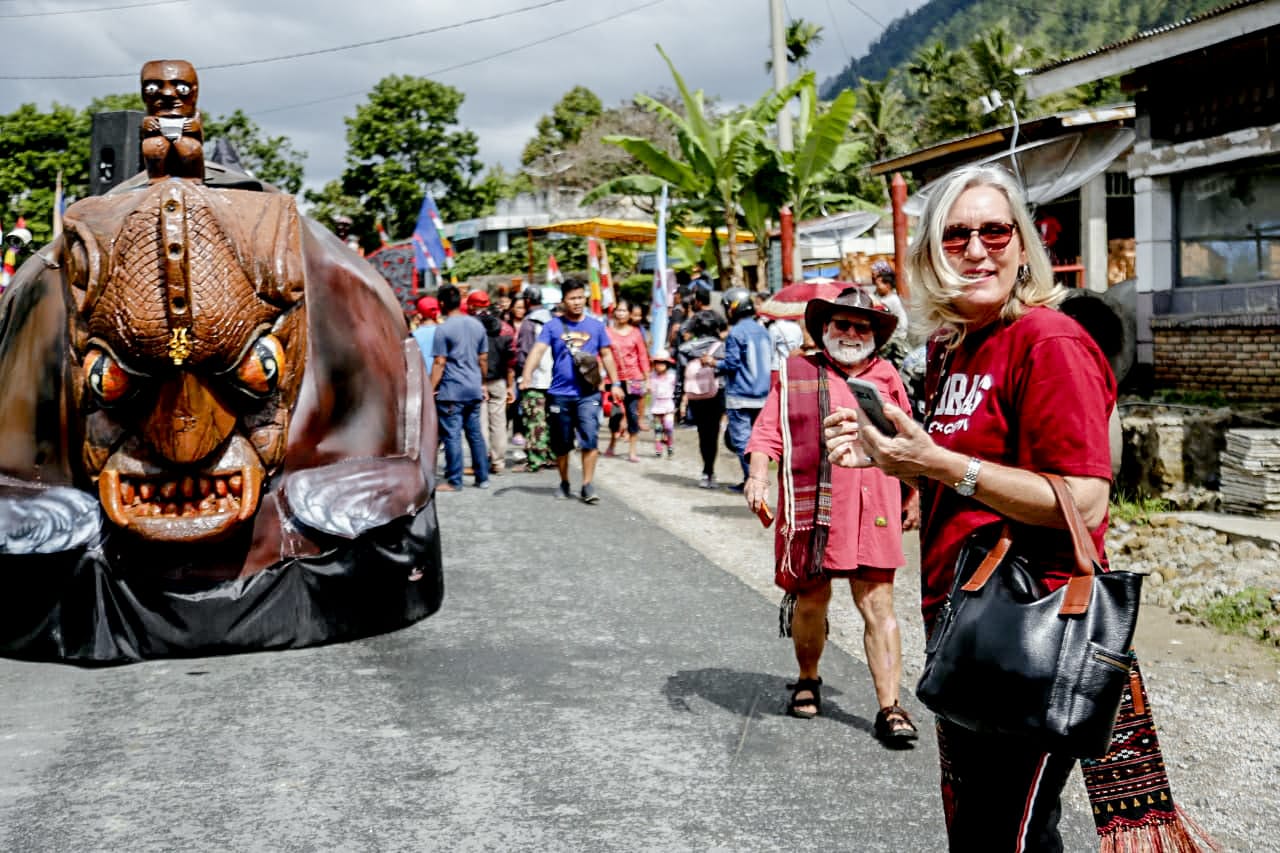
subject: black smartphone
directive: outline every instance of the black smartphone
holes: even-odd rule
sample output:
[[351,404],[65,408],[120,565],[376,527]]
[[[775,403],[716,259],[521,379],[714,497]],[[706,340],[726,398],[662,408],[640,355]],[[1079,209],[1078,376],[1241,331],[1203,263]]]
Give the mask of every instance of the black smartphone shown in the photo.
[[871,383],[857,378],[849,377],[847,382],[859,406],[870,422],[883,434],[887,436],[894,436],[897,432],[896,428],[885,414],[881,398],[877,387]]

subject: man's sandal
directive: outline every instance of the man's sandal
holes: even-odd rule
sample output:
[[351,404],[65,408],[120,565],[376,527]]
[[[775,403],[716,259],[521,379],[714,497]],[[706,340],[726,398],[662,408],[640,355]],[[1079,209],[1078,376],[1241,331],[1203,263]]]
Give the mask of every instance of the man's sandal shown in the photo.
[[[820,677],[815,679],[798,679],[795,683],[787,684],[787,688],[793,692],[786,713],[790,716],[802,719],[811,719],[817,716],[820,712],[821,699],[820,694],[820,687],[823,682]],[[800,697],[800,693],[807,693],[811,696]],[[807,710],[810,706],[815,710]]]
[[896,703],[879,710],[875,719],[874,728],[875,736],[882,741],[889,742],[898,742],[916,740],[919,736],[918,731],[905,709]]

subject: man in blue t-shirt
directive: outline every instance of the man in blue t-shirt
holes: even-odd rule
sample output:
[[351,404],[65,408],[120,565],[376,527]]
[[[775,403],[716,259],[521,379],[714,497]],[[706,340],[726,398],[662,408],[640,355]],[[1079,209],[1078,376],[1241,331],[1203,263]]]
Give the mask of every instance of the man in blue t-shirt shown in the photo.
[[483,324],[463,311],[460,291],[455,285],[443,285],[436,294],[446,320],[436,328],[433,340],[432,384],[435,391],[440,436],[445,448],[447,482],[437,485],[437,491],[447,492],[460,490],[463,476],[462,435],[466,434],[477,488],[488,488],[488,453],[481,429],[480,410],[486,395],[483,380],[487,365],[488,340]]
[[[562,285],[563,315],[546,323],[539,333],[537,340],[525,361],[521,386],[530,387],[533,370],[549,347],[553,355],[552,378],[547,394],[547,413],[551,447],[556,459],[561,481],[557,497],[572,497],[568,476],[569,455],[574,445],[575,433],[582,456],[583,478],[580,497],[584,503],[593,504],[599,501],[592,482],[598,454],[597,440],[601,399],[597,358],[603,362],[614,401],[622,402],[623,396],[605,327],[600,321],[586,315],[586,284],[580,279],[568,279]],[[593,371],[596,377],[583,376]]]

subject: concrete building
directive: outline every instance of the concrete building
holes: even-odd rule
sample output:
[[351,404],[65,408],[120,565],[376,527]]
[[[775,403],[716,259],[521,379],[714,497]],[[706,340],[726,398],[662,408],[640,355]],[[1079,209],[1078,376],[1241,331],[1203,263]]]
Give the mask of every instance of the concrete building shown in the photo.
[[653,219],[653,211],[640,208],[634,200],[622,197],[585,206],[581,203],[584,193],[577,191],[563,191],[551,189],[521,194],[511,199],[498,200],[493,215],[445,224],[445,235],[453,244],[456,251],[475,249],[485,252],[508,252],[513,238],[526,236],[528,230],[563,220],[599,216],[624,219]]
[[1155,387],[1217,392],[1235,399],[1280,400],[1280,53],[1280,1],[1240,0],[1234,3],[1035,70],[1027,81],[1027,93],[1036,98],[1116,75],[1135,100],[1137,139],[1124,164],[1133,189],[1137,302],[1137,359]]
[[1129,276],[1126,260],[1134,233],[1132,190],[1122,160],[1132,144],[1135,109],[1131,103],[1070,111],[1013,122],[966,137],[949,140],[872,164],[871,174],[884,177],[896,172],[909,173],[921,187],[909,198],[904,210],[910,216],[919,216],[933,181],[957,167],[977,163],[999,164],[1020,176],[1061,278],[1066,284],[1100,292]]

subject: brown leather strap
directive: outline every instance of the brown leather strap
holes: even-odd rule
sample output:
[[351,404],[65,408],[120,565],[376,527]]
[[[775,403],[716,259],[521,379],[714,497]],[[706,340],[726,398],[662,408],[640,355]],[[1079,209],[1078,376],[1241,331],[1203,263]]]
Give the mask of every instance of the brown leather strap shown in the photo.
[[1004,559],[1012,546],[1012,539],[1010,527],[1007,523],[1003,528],[999,539],[989,552],[971,578],[960,588],[964,591],[973,592],[981,589],[992,575],[997,567]]
[[[1047,480],[1055,495],[1056,502],[1065,520],[1072,539],[1075,562],[1072,575],[1068,582],[1060,612],[1061,615],[1078,615],[1087,612],[1091,596],[1093,577],[1098,560],[1097,550],[1070,491],[1062,477],[1054,474],[1040,474]],[[999,539],[962,590],[969,592],[980,590],[1007,555],[1012,543],[1010,526],[1006,523]]]

